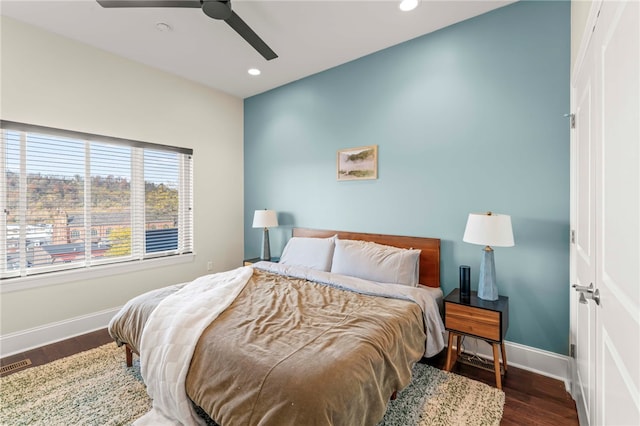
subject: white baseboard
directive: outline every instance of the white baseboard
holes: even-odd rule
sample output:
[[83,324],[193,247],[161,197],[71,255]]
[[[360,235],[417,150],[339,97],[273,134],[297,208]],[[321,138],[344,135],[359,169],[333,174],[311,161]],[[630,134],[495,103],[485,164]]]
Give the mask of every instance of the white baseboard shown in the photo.
[[[569,363],[569,358],[570,357],[512,342],[505,341],[505,348],[508,366],[512,366],[563,381],[567,392],[570,392]],[[487,343],[482,340],[466,337],[463,346],[464,352],[471,354],[475,353],[484,358],[493,359],[492,347]]]
[[87,333],[107,327],[110,320],[120,309],[119,307],[90,314],[21,331],[0,336],[0,357],[4,357],[36,348]]

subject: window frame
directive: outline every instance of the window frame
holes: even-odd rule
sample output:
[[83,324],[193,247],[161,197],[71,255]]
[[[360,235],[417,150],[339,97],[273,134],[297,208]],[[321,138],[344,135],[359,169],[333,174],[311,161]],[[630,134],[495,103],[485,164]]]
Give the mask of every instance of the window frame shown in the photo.
[[[144,249],[145,229],[145,216],[144,175],[133,176],[141,171],[140,167],[132,167],[131,186],[135,183],[142,186],[142,193],[132,194],[129,207],[143,214],[136,213],[132,219],[132,255],[110,260],[102,259],[86,259],[80,263],[68,268],[53,268],[45,267],[32,274],[26,274],[26,247],[22,247],[26,237],[26,217],[20,217],[20,236],[19,241],[20,251],[20,274],[16,276],[8,276],[0,278],[0,293],[66,282],[102,277],[109,275],[155,268],[161,265],[194,261],[193,192],[193,149],[165,145],[75,131],[54,128],[4,120],[0,120],[0,131],[15,131],[22,132],[20,137],[25,138],[27,133],[35,133],[47,136],[68,138],[83,141],[87,150],[91,143],[100,143],[184,154],[178,157],[179,167],[178,206],[178,241],[176,249],[146,253]],[[7,269],[7,215],[0,211],[0,261]],[[0,143],[0,172],[3,183],[0,187],[0,201],[6,201],[6,147],[3,133]],[[26,155],[22,151],[20,173],[20,191],[26,191]],[[91,241],[92,226],[86,219],[88,211],[85,206],[85,227],[84,242]],[[138,161],[144,162],[143,149],[132,149],[131,165]],[[90,171],[87,167],[84,178],[91,177]],[[135,253],[136,246],[140,247],[139,252]]]

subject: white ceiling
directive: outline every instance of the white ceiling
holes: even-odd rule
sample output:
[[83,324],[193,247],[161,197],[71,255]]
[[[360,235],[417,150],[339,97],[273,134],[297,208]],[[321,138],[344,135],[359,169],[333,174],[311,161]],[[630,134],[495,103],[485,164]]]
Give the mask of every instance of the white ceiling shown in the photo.
[[[93,0],[0,0],[0,14],[82,42],[203,84],[244,99],[271,89],[459,22],[513,2],[513,0],[421,0],[419,7],[409,13],[398,9],[399,0],[287,0],[232,0],[234,11],[278,54],[278,58],[268,62],[224,22],[211,19],[198,8],[139,8],[105,9]],[[247,70],[252,67],[259,68],[263,73],[255,78],[247,74]],[[158,22],[169,24],[173,30],[163,32],[155,28]]]

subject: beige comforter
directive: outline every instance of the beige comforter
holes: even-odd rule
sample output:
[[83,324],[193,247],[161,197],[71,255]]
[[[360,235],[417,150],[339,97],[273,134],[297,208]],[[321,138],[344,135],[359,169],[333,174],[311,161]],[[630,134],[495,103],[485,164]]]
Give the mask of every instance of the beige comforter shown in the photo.
[[[186,380],[186,392],[191,399],[221,425],[374,425],[382,418],[389,398],[393,392],[406,386],[410,381],[412,364],[421,358],[425,350],[425,328],[422,309],[415,303],[409,301],[361,294],[298,278],[293,278],[256,269],[252,277],[235,301],[207,328],[198,341]],[[159,302],[182,286],[178,285],[150,292],[130,301],[111,322],[109,331],[118,343],[127,343],[138,352],[141,333],[147,318]]]

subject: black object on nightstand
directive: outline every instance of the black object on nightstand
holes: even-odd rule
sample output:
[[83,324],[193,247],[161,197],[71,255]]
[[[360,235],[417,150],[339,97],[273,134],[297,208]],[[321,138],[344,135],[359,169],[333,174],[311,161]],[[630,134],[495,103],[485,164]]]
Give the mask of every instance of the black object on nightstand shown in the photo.
[[[508,297],[501,296],[495,301],[489,301],[478,298],[476,291],[472,291],[469,298],[462,298],[459,289],[454,289],[444,300],[445,327],[449,332],[447,355],[445,370],[450,372],[461,350],[461,337],[465,335],[475,337],[486,341],[492,345],[493,350],[494,366],[497,388],[502,389],[501,376],[500,351],[502,356],[502,366],[505,372],[507,371],[507,363],[504,340],[508,327]],[[453,337],[457,337],[455,355],[453,349]]]
[[467,301],[470,297],[470,267],[466,265],[461,265],[459,268],[460,280],[460,284],[459,288],[460,292],[460,296],[463,301]]

